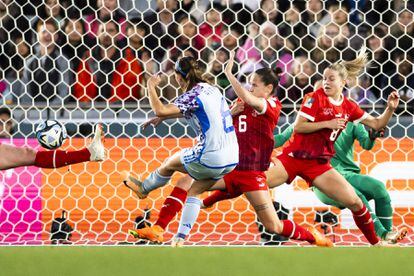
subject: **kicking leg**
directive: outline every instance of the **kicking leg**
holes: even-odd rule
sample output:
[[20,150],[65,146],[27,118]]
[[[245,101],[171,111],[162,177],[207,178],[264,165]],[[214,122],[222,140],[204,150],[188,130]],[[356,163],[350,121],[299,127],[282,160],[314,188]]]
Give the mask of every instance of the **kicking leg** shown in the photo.
[[[165,161],[158,169],[154,171],[142,182],[137,178],[131,176],[128,171],[123,171],[122,174],[123,184],[135,193],[139,199],[143,199],[147,197],[150,192],[156,189],[164,186],[170,181],[171,177],[175,171],[186,173],[186,172],[181,162],[180,157],[181,152],[177,152],[167,159]],[[188,176],[187,178],[180,180],[187,183],[191,183],[192,179]]]
[[0,170],[4,170],[24,166],[29,166],[35,163],[36,154],[36,150],[28,147],[18,147],[11,145],[6,144],[2,143],[4,144],[0,144]]
[[315,230],[311,232],[302,227],[298,225],[294,222],[290,220],[286,220],[280,221],[274,208],[270,195],[268,191],[253,191],[245,193],[246,197],[252,205],[260,221],[264,226],[266,230],[270,233],[279,234],[292,239],[307,241],[312,244],[315,244],[319,246],[325,246],[329,247],[333,246],[332,242],[321,234]]
[[[187,195],[187,191],[179,187],[187,184],[185,183],[180,183],[181,180],[186,181],[185,177],[184,180],[180,179],[176,186],[171,193],[166,199],[160,211],[159,217],[154,226],[128,232],[137,238],[147,239],[154,242],[161,243],[163,242],[163,234],[165,230],[170,222],[183,207],[186,200]],[[197,195],[209,189],[217,180],[196,180],[198,181],[193,181],[192,186]]]
[[265,172],[267,180],[267,184],[269,188],[274,188],[283,184],[287,182],[289,178],[289,176],[286,170],[281,161],[274,157],[273,162],[275,165],[271,167]]
[[97,125],[94,136],[90,145],[83,149],[75,151],[64,151],[60,150],[46,151],[41,151],[37,152],[34,160],[32,165],[43,168],[58,168],[70,165],[84,162],[89,161],[103,161],[105,158],[105,149],[103,145],[102,140],[104,133],[101,125]]

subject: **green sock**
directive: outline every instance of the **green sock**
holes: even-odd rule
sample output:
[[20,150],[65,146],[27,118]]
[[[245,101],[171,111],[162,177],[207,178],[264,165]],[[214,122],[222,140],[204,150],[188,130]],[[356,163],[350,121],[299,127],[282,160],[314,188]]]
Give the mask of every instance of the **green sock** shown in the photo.
[[375,200],[376,214],[378,218],[381,222],[384,227],[387,231],[392,231],[393,221],[393,211],[389,197],[384,198],[376,199]]
[[374,214],[376,213],[370,212],[374,225],[376,234],[382,239],[384,239],[386,235],[389,231],[386,229],[384,227],[382,223],[379,218]]

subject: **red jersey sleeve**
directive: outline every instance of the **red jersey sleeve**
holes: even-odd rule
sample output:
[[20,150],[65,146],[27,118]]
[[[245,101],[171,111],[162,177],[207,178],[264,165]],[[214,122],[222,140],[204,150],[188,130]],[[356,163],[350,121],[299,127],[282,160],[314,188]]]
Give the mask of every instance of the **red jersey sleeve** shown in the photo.
[[354,124],[356,124],[362,121],[366,118],[367,118],[368,114],[360,108],[358,104],[352,101],[348,101],[350,102],[351,109],[350,114],[349,121],[354,122]]
[[272,118],[277,120],[280,114],[281,110],[282,107],[280,101],[276,98],[272,97],[268,99],[263,99],[265,102],[264,108],[262,112],[257,112],[258,115],[265,115]]
[[319,109],[319,100],[317,94],[314,92],[308,94],[304,96],[304,98],[300,111],[297,113],[301,116],[313,122],[314,121]]

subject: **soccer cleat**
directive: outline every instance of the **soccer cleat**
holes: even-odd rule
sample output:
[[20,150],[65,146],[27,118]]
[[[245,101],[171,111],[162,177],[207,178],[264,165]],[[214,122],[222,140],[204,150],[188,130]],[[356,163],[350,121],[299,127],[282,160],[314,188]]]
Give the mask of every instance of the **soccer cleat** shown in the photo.
[[398,244],[383,240],[380,240],[379,242],[371,246],[376,247],[399,247],[399,245]]
[[145,239],[156,243],[162,243],[164,239],[163,240],[164,229],[162,229],[159,225],[155,225],[151,226],[146,225],[145,227],[141,229],[131,230],[128,231],[128,234],[132,235],[135,238]]
[[308,231],[314,236],[315,242],[314,244],[321,247],[333,247],[334,245],[332,241],[328,238],[326,237],[317,230],[314,228],[313,228]]
[[142,182],[140,181],[136,178],[131,176],[129,172],[128,171],[124,171],[120,174],[122,174],[123,180],[122,180],[124,185],[135,193],[139,199],[145,199],[148,195],[148,193],[145,193],[142,187]]
[[171,242],[171,246],[174,247],[182,247],[185,241],[186,240],[180,237],[174,236]]
[[384,241],[386,241],[393,244],[397,243],[405,238],[408,232],[408,229],[405,227],[404,227],[397,231],[392,231],[387,233],[384,239]]
[[96,127],[92,141],[87,147],[90,153],[90,161],[102,161],[106,159],[106,154],[104,146],[102,142],[102,141],[104,134],[103,130],[102,125],[98,124]]

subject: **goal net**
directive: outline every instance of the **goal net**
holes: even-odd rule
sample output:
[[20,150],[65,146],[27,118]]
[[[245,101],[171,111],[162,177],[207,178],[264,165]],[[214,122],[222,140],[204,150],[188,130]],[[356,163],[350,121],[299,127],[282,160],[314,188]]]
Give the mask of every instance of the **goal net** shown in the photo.
[[[112,244],[135,243],[127,234],[128,230],[154,222],[165,198],[181,175],[176,173],[168,186],[151,193],[147,199],[139,200],[122,184],[120,172],[127,169],[143,179],[170,155],[194,143],[194,134],[184,120],[168,120],[156,128],[141,129],[141,124],[153,116],[146,94],[146,81],[151,74],[162,73],[160,97],[165,103],[173,101],[181,93],[174,78],[174,62],[183,55],[190,55],[200,60],[207,75],[223,92],[230,103],[236,96],[222,71],[231,51],[236,51],[237,69],[235,73],[240,81],[247,85],[249,73],[262,67],[281,68],[283,72],[277,94],[284,107],[275,134],[292,124],[305,94],[311,92],[326,67],[334,61],[352,59],[362,46],[366,46],[372,61],[356,83],[349,83],[346,93],[368,112],[376,116],[383,112],[389,94],[396,89],[401,98],[400,105],[387,128],[385,137],[377,140],[373,149],[366,152],[355,142],[355,161],[361,168],[361,172],[383,181],[390,195],[393,208],[393,228],[414,226],[414,104],[413,43],[414,33],[413,6],[407,1],[175,1],[171,0],[149,1],[104,0],[90,1],[51,0],[30,2],[18,0],[0,2],[0,45],[0,107],[10,110],[11,120],[3,109],[0,115],[0,134],[2,143],[41,149],[34,136],[36,126],[41,120],[54,119],[65,125],[70,137],[61,149],[79,149],[85,146],[95,124],[102,123],[106,132],[105,146],[110,157],[102,163],[86,163],[58,169],[19,168],[0,172],[0,244],[8,245],[31,244],[50,244],[53,237],[75,244]],[[265,233],[245,197],[222,202],[202,211],[186,244],[193,245],[235,245],[296,244]],[[354,224],[350,212],[322,204],[302,179],[297,179],[290,185],[284,185],[271,191],[276,210],[281,217],[289,217],[302,226],[316,227],[341,245],[368,244]],[[166,237],[167,243],[178,228],[178,217],[168,227]],[[403,243],[413,246],[414,238],[411,232]]]

